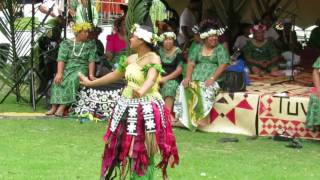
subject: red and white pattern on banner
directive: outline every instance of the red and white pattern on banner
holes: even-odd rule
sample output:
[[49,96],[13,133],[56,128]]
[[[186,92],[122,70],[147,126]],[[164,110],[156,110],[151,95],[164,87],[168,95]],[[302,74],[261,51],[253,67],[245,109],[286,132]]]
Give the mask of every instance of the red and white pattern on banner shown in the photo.
[[249,135],[251,136],[256,134],[256,124],[255,126],[259,96],[259,95],[255,94],[251,94],[239,92],[240,93],[221,93],[217,96],[216,101],[210,113],[211,121],[210,125],[199,129],[208,132],[215,132],[228,133]]
[[259,109],[258,112],[258,122],[259,136],[272,136],[278,133],[284,132],[289,135],[301,138],[312,139],[320,139],[320,131],[314,132],[306,128],[306,115],[309,101],[309,97],[290,96],[288,97],[275,97],[271,94],[260,95]]

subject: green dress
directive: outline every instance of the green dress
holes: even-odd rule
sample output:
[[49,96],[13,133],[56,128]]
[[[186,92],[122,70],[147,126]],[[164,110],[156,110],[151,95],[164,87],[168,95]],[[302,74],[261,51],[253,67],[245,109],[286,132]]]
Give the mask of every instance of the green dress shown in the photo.
[[[309,101],[307,116],[306,118],[307,122],[307,127],[313,129],[316,127],[314,126],[320,126],[320,101],[316,94],[311,94]],[[318,57],[318,58],[314,64],[313,63],[313,68],[320,70],[320,57]]]
[[[165,73],[162,74],[162,76],[165,76],[170,74],[175,71],[177,67],[182,65],[183,61],[183,57],[182,52],[180,48],[177,48],[175,52],[170,56],[166,56],[163,48],[160,48],[159,50],[160,58],[161,56],[162,65],[164,69]],[[176,95],[176,91],[182,79],[181,80],[181,76],[177,77],[177,78],[169,80],[164,84],[162,86],[160,91],[163,98],[170,97],[175,97]]]
[[218,67],[222,64],[229,64],[230,62],[230,58],[228,53],[226,49],[220,44],[214,49],[213,55],[209,56],[203,56],[202,53],[202,45],[198,46],[197,45],[189,56],[189,60],[195,64],[192,75],[192,81],[201,81],[203,82],[207,80],[214,75],[215,72]]
[[89,41],[81,43],[76,43],[74,48],[74,41],[70,40],[65,40],[61,42],[58,55],[57,62],[61,61],[65,63],[62,81],[60,85],[53,84],[51,91],[51,95],[50,104],[61,104],[68,105],[76,101],[76,95],[79,87],[79,83],[78,72],[80,72],[86,75],[88,74],[88,66],[90,62],[96,62],[96,46],[93,41]]
[[212,85],[208,87],[205,87],[205,81],[212,77],[216,71],[219,66],[223,64],[229,64],[230,60],[229,55],[227,51],[223,46],[219,44],[214,50],[213,54],[209,56],[202,56],[202,45],[196,47],[189,56],[189,60],[195,64],[192,74],[192,83],[190,83],[188,87],[184,88],[183,86],[180,86],[177,92],[177,95],[174,104],[174,111],[176,116],[180,121],[183,125],[192,130],[196,129],[198,125],[198,122],[208,116],[215,102],[216,96],[219,91],[219,86],[217,82]]
[[[269,40],[266,43],[260,47],[255,46],[253,42],[252,41],[248,41],[246,45],[243,49],[244,54],[247,59],[253,59],[257,61],[268,60],[272,61],[271,60],[275,57],[278,56],[278,53],[273,43]],[[268,66],[265,70],[269,71],[270,72],[273,68],[277,67],[277,63],[274,63]],[[250,69],[255,66],[259,67],[263,69],[265,68],[261,67],[258,65],[247,62],[248,65]]]

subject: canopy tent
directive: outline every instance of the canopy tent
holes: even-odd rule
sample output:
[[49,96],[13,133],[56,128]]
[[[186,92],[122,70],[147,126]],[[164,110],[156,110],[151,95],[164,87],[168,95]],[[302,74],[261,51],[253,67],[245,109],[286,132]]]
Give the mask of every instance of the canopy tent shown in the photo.
[[[316,19],[320,18],[320,13],[318,12],[320,5],[320,0],[235,0],[203,0],[203,16],[210,16],[215,15],[220,19],[222,23],[226,25],[230,19],[235,17],[241,22],[253,22],[260,19],[262,15],[267,11],[270,11],[270,7],[276,2],[280,3],[273,9],[278,11],[274,12],[282,18],[286,18],[291,16],[292,14],[296,14],[296,24],[302,28],[306,28],[310,26],[315,24]],[[166,0],[170,7],[174,9],[180,14],[187,5],[189,0],[179,0],[179,4],[176,0]],[[234,14],[236,15],[232,15],[231,12]]]

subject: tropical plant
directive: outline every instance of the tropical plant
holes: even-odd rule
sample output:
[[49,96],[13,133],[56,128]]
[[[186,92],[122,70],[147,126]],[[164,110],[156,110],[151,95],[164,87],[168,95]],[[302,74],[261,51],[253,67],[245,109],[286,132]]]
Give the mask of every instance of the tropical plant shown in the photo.
[[[0,80],[3,84],[1,91],[4,92],[3,89],[5,86],[10,88],[16,85],[13,91],[17,98],[17,101],[24,100],[26,99],[21,96],[21,92],[25,90],[22,85],[25,78],[22,77],[25,73],[29,67],[30,43],[30,34],[26,30],[31,28],[32,18],[21,18],[21,5],[17,4],[17,0],[0,0],[0,35],[1,39],[0,46],[0,59],[1,57],[0,66],[1,69],[0,74]],[[22,80],[21,83],[18,81]]]

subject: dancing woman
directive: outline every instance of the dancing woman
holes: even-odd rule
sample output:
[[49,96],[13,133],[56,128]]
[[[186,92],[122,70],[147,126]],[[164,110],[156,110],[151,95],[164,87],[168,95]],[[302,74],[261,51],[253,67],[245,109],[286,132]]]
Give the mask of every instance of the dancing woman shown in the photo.
[[161,61],[158,55],[153,52],[153,47],[154,37],[150,27],[135,24],[132,30],[132,34],[130,38],[130,47],[137,53],[129,56],[126,60],[122,59],[117,70],[91,82],[85,75],[80,74],[81,83],[86,86],[95,87],[108,84],[124,77],[127,82],[127,86],[123,90],[122,96],[118,101],[113,114],[110,120],[108,129],[104,137],[105,144],[105,149],[103,155],[101,174],[105,179],[109,179],[119,173],[115,173],[115,168],[119,169],[121,178],[125,179],[128,171],[132,172],[131,179],[153,179],[155,166],[154,161],[154,157],[157,152],[161,154],[161,159],[157,167],[161,168],[165,179],[167,175],[166,168],[169,163],[172,166],[179,163],[179,159],[174,135],[171,128],[170,116],[170,112],[165,106],[159,91],[160,72],[162,72]]
[[73,25],[72,29],[75,34],[75,39],[71,40],[64,40],[60,45],[57,61],[57,70],[56,74],[54,78],[54,83],[51,90],[51,97],[50,99],[51,109],[45,114],[50,115],[62,116],[67,106],[75,102],[79,86],[79,80],[78,73],[89,74],[90,79],[94,78],[96,55],[96,45],[90,41],[88,41],[88,33],[91,29],[91,25],[88,23],[81,23]]

